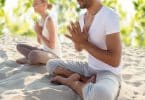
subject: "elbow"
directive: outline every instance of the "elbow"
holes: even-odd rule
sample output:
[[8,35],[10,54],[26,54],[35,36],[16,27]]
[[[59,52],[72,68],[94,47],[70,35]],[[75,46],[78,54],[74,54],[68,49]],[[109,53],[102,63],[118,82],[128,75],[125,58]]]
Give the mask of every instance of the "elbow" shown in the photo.
[[50,46],[51,49],[55,49],[55,46]]
[[115,68],[119,67],[120,63],[114,63],[113,62],[112,67]]
[[55,43],[50,43],[48,47],[52,49],[55,49],[56,45],[55,47]]
[[110,59],[111,64],[110,65],[114,68],[115,68],[119,67],[121,62],[121,56],[122,58],[121,53],[122,52],[118,53],[116,55],[116,53],[111,56]]
[[121,59],[116,59],[112,61],[111,65],[114,69],[115,68],[119,67],[121,61],[119,60]]

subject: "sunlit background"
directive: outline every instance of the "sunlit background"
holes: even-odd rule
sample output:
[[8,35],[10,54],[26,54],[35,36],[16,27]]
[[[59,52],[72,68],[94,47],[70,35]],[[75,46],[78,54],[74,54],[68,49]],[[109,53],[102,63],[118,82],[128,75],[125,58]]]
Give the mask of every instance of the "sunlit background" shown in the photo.
[[[126,46],[132,46],[145,47],[145,0],[102,0],[103,4],[112,8],[117,11],[120,16],[121,21],[120,22],[121,28],[121,32],[122,40]],[[10,35],[14,35],[35,36],[35,33],[33,28],[34,24],[34,21],[38,19],[40,17],[39,16],[35,14],[32,6],[33,0],[0,0],[0,34],[1,36],[6,34]],[[78,16],[82,13],[78,7],[76,0],[48,0],[48,2],[50,2],[54,5],[52,11],[48,13],[53,15],[58,25],[58,33],[60,36],[66,33],[67,33],[66,27],[70,20],[74,20],[78,19]]]

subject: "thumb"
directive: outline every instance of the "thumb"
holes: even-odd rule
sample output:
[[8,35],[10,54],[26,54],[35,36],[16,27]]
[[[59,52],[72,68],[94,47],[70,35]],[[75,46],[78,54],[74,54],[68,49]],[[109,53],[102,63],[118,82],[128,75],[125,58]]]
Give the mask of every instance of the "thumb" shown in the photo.
[[69,35],[65,34],[65,37],[69,38],[71,41],[72,39],[73,38]]
[[83,29],[83,35],[88,38],[89,37],[88,30],[85,26]]
[[83,28],[83,33],[88,34],[88,30],[85,25]]

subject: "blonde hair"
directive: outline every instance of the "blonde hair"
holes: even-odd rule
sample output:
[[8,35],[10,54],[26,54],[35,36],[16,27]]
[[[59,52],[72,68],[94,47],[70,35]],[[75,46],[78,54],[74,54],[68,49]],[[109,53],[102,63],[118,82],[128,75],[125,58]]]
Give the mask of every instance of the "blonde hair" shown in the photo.
[[52,4],[50,4],[49,5],[48,0],[40,0],[43,2],[47,3],[47,7],[48,9],[52,9]]
[[52,7],[52,4],[48,3],[48,0],[39,0],[43,3],[47,3],[47,7],[48,9],[52,9],[53,5]]

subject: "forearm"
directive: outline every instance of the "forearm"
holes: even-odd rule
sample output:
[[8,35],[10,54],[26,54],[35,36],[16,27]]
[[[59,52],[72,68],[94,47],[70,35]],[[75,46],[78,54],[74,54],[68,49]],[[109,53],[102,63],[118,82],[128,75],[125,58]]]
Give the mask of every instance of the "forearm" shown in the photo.
[[40,33],[43,31],[41,30],[42,31],[37,31],[35,30],[37,38],[37,42],[41,44],[42,40],[41,42],[41,39],[39,35],[43,33]]
[[84,49],[93,56],[97,59],[103,62],[112,66],[113,67],[118,67],[118,66],[120,62],[120,60],[118,60],[118,57],[117,59],[115,55],[112,51],[108,50],[104,50],[99,48],[91,43],[87,41],[85,44],[84,46],[83,44],[83,49]]
[[49,47],[52,48],[56,47],[55,46],[55,45],[49,41],[49,40],[42,35],[39,35],[39,37],[41,40],[42,41]]
[[37,36],[37,41],[40,45],[41,43],[41,41],[38,35]]

